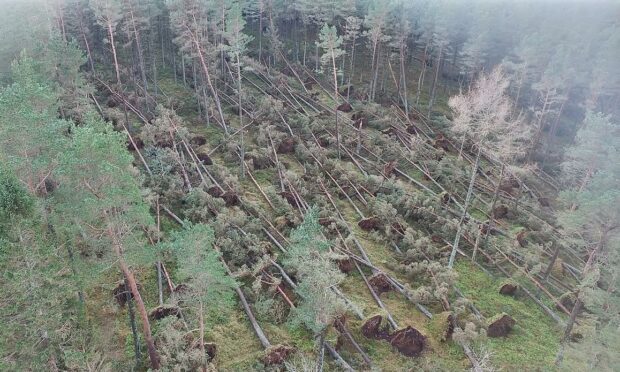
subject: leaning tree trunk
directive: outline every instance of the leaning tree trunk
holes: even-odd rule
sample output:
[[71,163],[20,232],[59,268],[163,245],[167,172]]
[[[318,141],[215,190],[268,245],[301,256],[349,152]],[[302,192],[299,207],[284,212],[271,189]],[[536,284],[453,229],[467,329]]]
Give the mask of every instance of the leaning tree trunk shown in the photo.
[[201,66],[205,75],[206,80],[209,88],[212,94],[217,107],[221,122],[221,124],[226,134],[228,134],[228,128],[225,121],[219,97],[212,82],[208,67],[203,54],[202,49],[195,35],[192,35],[192,40],[197,52]]
[[457,252],[460,239],[463,232],[463,227],[464,223],[471,200],[480,159],[481,151],[482,146],[479,146],[474,165],[465,201],[463,208],[463,212],[460,219],[457,230],[451,253],[449,258],[448,267],[452,268],[454,263],[455,257]]
[[124,259],[122,243],[119,240],[114,230],[110,224],[107,229],[107,233],[113,243],[114,250],[117,257],[117,261],[132,294],[142,322],[143,331],[151,364],[152,369],[156,370],[160,368],[160,362],[158,353],[156,349],[152,335],[147,311],[143,300],[138,289],[135,278]]
[[494,219],[493,215],[496,203],[499,197],[500,188],[502,180],[504,175],[505,169],[505,164],[506,163],[502,162],[499,179],[494,191],[490,209],[490,213],[489,225],[484,235],[483,246],[486,246],[486,243],[491,230],[492,230],[494,223]]

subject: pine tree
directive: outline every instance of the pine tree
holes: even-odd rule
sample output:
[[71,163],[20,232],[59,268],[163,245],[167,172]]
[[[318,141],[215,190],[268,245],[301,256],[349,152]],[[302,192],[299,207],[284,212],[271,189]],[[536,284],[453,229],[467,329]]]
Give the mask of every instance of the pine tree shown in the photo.
[[73,137],[70,146],[63,152],[60,164],[60,174],[62,178],[62,205],[58,206],[66,216],[75,216],[75,225],[76,233],[86,236],[90,244],[117,263],[129,287],[137,306],[152,368],[157,370],[160,364],[158,353],[154,344],[146,307],[139,291],[133,270],[129,267],[134,263],[142,264],[154,262],[154,255],[146,249],[143,234],[144,228],[152,224],[152,219],[144,202],[136,178],[136,172],[131,163],[133,158],[126,149],[124,135],[114,132],[110,125],[91,118],[87,125],[73,129]]
[[240,5],[235,3],[227,14],[228,18],[226,24],[225,36],[227,44],[224,48],[233,61],[236,68],[237,80],[237,89],[238,105],[240,128],[240,161],[241,177],[245,177],[245,154],[244,133],[242,96],[242,77],[241,73],[242,67],[242,57],[247,51],[247,46],[254,38],[245,34],[243,31],[245,27],[245,21],[242,15]]
[[334,96],[336,100],[334,109],[335,117],[336,143],[338,156],[340,159],[340,133],[338,119],[339,92],[338,89],[338,72],[336,60],[345,54],[344,50],[341,48],[343,41],[341,36],[339,36],[335,26],[329,26],[326,22],[322,28],[319,37],[320,42],[318,43],[319,47],[325,52],[321,56],[321,64],[330,68],[332,73],[334,88]]

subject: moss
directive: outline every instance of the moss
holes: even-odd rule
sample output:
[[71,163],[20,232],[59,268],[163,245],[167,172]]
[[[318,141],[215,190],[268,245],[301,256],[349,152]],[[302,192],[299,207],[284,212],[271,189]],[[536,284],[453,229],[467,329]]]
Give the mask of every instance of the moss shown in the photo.
[[500,312],[509,314],[517,321],[513,330],[506,338],[494,339],[489,339],[483,342],[494,355],[492,361],[495,366],[502,369],[511,370],[522,368],[527,366],[533,370],[543,370],[552,368],[559,345],[559,339],[560,333],[554,322],[531,301],[526,299],[517,299],[499,294],[497,290],[500,280],[494,280],[468,263],[458,262],[455,267],[459,274],[459,287],[467,298],[471,300],[484,316],[491,316]]

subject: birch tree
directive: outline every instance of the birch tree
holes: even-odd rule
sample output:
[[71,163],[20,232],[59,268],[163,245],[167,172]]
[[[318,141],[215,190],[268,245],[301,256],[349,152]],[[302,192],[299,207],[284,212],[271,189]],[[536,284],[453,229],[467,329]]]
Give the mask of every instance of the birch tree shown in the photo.
[[480,76],[469,92],[451,97],[448,104],[455,114],[452,124],[451,131],[456,135],[467,139],[473,146],[476,153],[462,214],[459,221],[448,265],[452,268],[460,240],[463,231],[463,227],[471,201],[482,152],[496,153],[499,149],[507,147],[505,141],[512,141],[511,133],[519,122],[513,115],[513,107],[512,102],[507,93],[509,82],[500,67],[496,67],[490,74]]

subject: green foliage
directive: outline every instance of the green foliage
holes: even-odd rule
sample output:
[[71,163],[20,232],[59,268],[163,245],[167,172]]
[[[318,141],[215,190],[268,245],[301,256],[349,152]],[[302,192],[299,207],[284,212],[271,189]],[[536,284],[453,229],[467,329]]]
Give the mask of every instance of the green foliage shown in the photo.
[[186,224],[185,228],[172,233],[170,242],[164,243],[163,247],[174,253],[178,261],[178,279],[188,284],[191,288],[191,295],[186,300],[192,302],[201,302],[213,310],[221,311],[232,303],[234,294],[232,290],[236,284],[233,278],[228,275],[220,259],[220,254],[213,248],[214,234],[212,227],[202,224]]
[[290,237],[291,243],[284,263],[286,268],[293,270],[297,273],[298,283],[296,292],[302,299],[302,303],[295,309],[293,321],[304,325],[316,333],[320,333],[331,324],[334,320],[346,310],[346,306],[343,302],[331,289],[345,278],[331,258],[329,250],[330,244],[320,235],[321,227],[318,222],[318,210],[314,208],[307,212],[303,223],[292,232]]
[[[9,170],[2,166],[0,166],[0,226],[3,226],[8,223],[14,223],[16,218],[21,217],[27,217],[31,212],[34,202],[31,196],[23,187],[18,180]],[[5,232],[3,227],[0,231]]]

